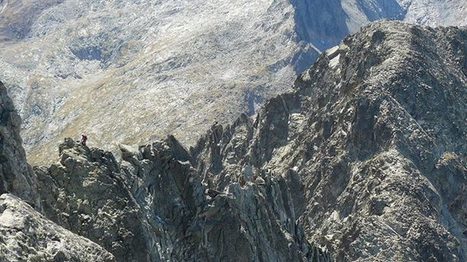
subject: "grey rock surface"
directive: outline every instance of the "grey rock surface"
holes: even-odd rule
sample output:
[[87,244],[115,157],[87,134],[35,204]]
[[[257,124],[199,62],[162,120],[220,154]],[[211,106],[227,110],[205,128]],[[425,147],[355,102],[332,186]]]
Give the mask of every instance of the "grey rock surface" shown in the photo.
[[294,185],[291,196],[298,224],[305,228],[305,236],[310,242],[327,247],[337,261],[463,261],[467,258],[466,217],[467,178],[466,153],[467,130],[466,121],[467,78],[466,71],[467,35],[465,29],[449,28],[430,29],[393,22],[372,24],[321,56],[317,63],[296,81],[294,92],[281,95],[268,101],[253,123],[245,115],[230,127],[213,126],[209,134],[198,142],[191,150],[201,177],[219,191],[225,190],[233,182],[266,180],[270,177],[283,177]]
[[290,259],[294,261],[329,261],[328,255],[306,241],[303,234],[303,229],[295,223],[296,217],[292,210],[293,204],[290,197],[291,189],[282,178],[273,178],[257,183],[242,184],[231,183],[221,191],[215,189],[210,181],[203,180],[191,155],[171,136],[164,141],[141,147],[135,152],[125,151],[122,166],[127,183],[136,199],[161,236],[156,243],[163,260],[189,261],[285,261]]
[[220,192],[203,183],[201,178],[191,162],[191,156],[172,136],[167,139],[132,151],[129,147],[121,146],[123,161],[120,168],[115,162],[111,153],[85,147],[67,138],[60,148],[60,163],[47,168],[36,168],[44,215],[77,234],[83,235],[101,245],[114,254],[118,261],[284,261],[290,259],[298,261],[330,261],[330,256],[324,251],[308,242],[304,237],[303,229],[296,223],[291,196],[291,189],[283,178],[273,178],[241,186],[237,183],[232,183],[226,191]]
[[4,262],[29,261],[33,262],[48,261],[58,262],[61,261],[71,261],[75,262],[82,261],[110,262],[115,261],[114,256],[98,245],[83,237],[77,235],[53,223],[22,200],[10,194],[2,194],[0,197],[0,261]]
[[114,255],[118,261],[153,261],[144,233],[140,210],[119,177],[119,168],[112,154],[98,149],[90,149],[69,139],[60,145],[60,162],[47,168],[36,168],[35,172],[37,175],[39,192],[42,197],[41,205],[43,213],[51,220],[77,234],[85,237],[99,244]]
[[380,19],[398,19],[425,25],[466,25],[466,2],[447,0],[332,0],[325,1],[293,0],[230,1],[226,0],[207,1],[201,0],[154,1],[60,0],[4,0],[0,6],[0,79],[5,82],[25,122],[23,136],[30,160],[35,163],[48,162],[63,137],[75,137],[82,132],[88,132],[92,144],[107,150],[116,148],[118,143],[145,143],[172,133],[185,143],[193,145],[215,119],[223,124],[231,123],[241,113],[255,114],[260,105],[269,98],[289,90],[291,81],[314,62],[320,52],[337,44],[347,35],[358,31],[361,26]]
[[3,83],[0,82],[0,194],[9,192],[15,194],[31,204],[37,204],[36,183],[36,179],[31,167],[27,164],[25,152],[22,145],[22,140],[20,135],[21,123],[21,119],[14,106],[12,101],[8,95]]

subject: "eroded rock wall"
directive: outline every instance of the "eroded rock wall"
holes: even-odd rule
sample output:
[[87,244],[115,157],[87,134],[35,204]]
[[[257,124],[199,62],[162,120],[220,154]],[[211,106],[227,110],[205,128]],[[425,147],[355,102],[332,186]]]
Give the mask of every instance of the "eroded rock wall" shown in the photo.
[[21,119],[16,110],[4,86],[0,81],[0,194],[9,192],[18,196],[32,204],[36,204],[38,197],[36,193],[36,180],[35,176],[27,162],[25,152],[22,145],[22,140],[20,136],[21,123]]

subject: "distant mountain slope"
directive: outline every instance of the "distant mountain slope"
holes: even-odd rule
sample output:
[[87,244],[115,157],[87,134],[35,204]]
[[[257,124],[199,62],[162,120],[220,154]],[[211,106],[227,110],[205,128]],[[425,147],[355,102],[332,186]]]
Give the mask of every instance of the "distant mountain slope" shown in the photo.
[[286,91],[290,82],[316,59],[318,53],[336,44],[345,36],[371,21],[383,18],[400,19],[423,24],[436,25],[465,24],[466,5],[460,1],[432,1],[356,0],[308,1],[304,0],[218,1],[159,1],[49,0],[40,2],[27,0],[3,0],[0,18],[0,79],[5,82],[25,122],[23,135],[30,158],[36,162],[44,161],[64,136],[76,137],[80,132],[88,132],[91,143],[115,148],[110,142],[139,143],[173,132],[185,142],[193,143],[212,122],[228,123],[242,112],[254,113],[256,108],[267,98]]

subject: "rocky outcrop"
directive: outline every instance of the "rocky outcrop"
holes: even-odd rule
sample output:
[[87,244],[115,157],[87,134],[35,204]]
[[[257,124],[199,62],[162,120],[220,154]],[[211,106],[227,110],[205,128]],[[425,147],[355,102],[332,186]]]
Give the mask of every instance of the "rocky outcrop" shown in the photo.
[[47,168],[36,168],[35,171],[38,177],[38,185],[42,200],[41,204],[43,213],[50,219],[62,226],[99,244],[114,255],[118,261],[154,261],[148,248],[148,242],[144,236],[145,231],[139,206],[135,202],[122,181],[119,167],[112,154],[98,149],[90,149],[68,138],[60,147],[60,162]]
[[203,181],[194,166],[193,158],[172,136],[166,140],[134,150],[121,145],[123,161],[119,167],[110,153],[88,148],[68,139],[60,147],[60,163],[47,168],[36,168],[44,213],[55,222],[98,243],[114,254],[118,261],[282,261],[289,259],[299,261],[330,260],[329,256],[319,248],[312,245],[304,238],[303,230],[296,222],[291,195],[291,189],[284,178],[271,177],[245,184],[233,183],[221,192],[209,186],[210,182]]
[[16,197],[10,194],[2,194],[0,197],[0,261],[57,261],[89,261],[108,262],[115,261],[114,256],[101,247],[87,239],[77,235],[55,224],[39,213],[23,201]]
[[231,183],[220,191],[215,189],[211,180],[201,177],[194,158],[171,136],[165,142],[157,142],[150,146],[143,146],[136,153],[124,152],[122,168],[135,198],[147,212],[150,221],[154,221],[160,235],[158,242],[159,252],[165,260],[184,261],[188,259],[196,261],[279,261],[290,259],[297,261],[319,259],[326,261],[327,255],[304,240],[303,229],[295,223],[296,218],[292,210],[291,191],[284,179],[271,177],[256,183]]
[[0,81],[0,194],[8,192],[12,193],[18,196],[32,204],[36,204],[37,200],[36,189],[36,178],[26,160],[25,152],[22,146],[22,140],[20,136],[20,131],[21,119],[14,107],[13,103],[7,93],[7,91],[3,84]]
[[61,227],[49,220],[33,208],[40,209],[40,198],[37,192],[37,179],[31,168],[27,163],[20,135],[20,118],[15,109],[11,100],[8,96],[5,87],[0,82],[0,261],[115,261],[114,256],[98,245],[85,238],[75,234]]

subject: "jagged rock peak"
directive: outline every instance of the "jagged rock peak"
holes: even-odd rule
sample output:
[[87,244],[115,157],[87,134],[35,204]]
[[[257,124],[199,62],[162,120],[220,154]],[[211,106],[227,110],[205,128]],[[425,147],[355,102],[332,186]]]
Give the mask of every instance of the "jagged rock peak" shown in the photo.
[[49,219],[77,234],[85,237],[99,244],[114,255],[118,261],[152,261],[151,252],[148,248],[148,241],[145,237],[145,230],[141,221],[142,217],[141,210],[130,194],[120,175],[120,168],[112,153],[95,148],[90,148],[68,138],[59,147],[59,162],[49,167],[36,167],[34,171],[37,175],[39,192],[42,197],[41,201],[42,211]]
[[87,237],[114,255],[117,261],[333,261],[465,261],[467,257],[467,170],[466,163],[467,39],[467,30],[452,27],[431,29],[394,22],[383,22],[368,26],[358,33],[345,39],[342,44],[323,53],[314,66],[297,79],[293,91],[268,100],[254,121],[244,114],[230,126],[215,124],[189,151],[173,137],[136,148],[120,145],[122,160],[119,164],[110,152],[84,146],[68,138],[60,146],[59,162],[49,167],[36,167],[41,212],[49,219],[77,234]]
[[[296,218],[292,210],[291,189],[285,179],[271,177],[258,182],[245,185],[232,182],[226,190],[217,191],[213,181],[203,180],[195,159],[173,136],[136,149],[122,145],[122,162],[116,166],[112,155],[94,148],[88,148],[68,138],[60,146],[60,162],[48,168],[42,167],[35,168],[39,181],[39,191],[43,197],[42,206],[47,217],[75,233],[85,236],[101,245],[114,254],[118,261],[128,261],[136,258],[140,261],[200,261],[220,259],[224,261],[269,261],[291,259],[298,261],[330,261],[329,255],[304,239],[303,229],[295,223]],[[137,245],[145,250],[136,251]]]
[[358,33],[345,39],[342,44],[323,53],[315,65],[296,81],[294,92],[281,95],[266,102],[254,122],[239,120],[233,125],[226,128],[214,125],[206,136],[191,150],[201,176],[221,192],[233,182],[243,183],[284,176],[295,188],[291,196],[299,225],[304,226],[307,239],[311,242],[326,246],[337,260],[365,261],[394,259],[403,261],[407,260],[464,261],[467,257],[466,221],[467,209],[466,127],[467,75],[467,31],[454,27],[432,29],[395,22],[381,22],[368,26]]
[[37,211],[33,209],[32,205],[38,210],[42,209],[40,196],[37,191],[37,179],[30,166],[27,164],[19,133],[21,120],[14,107],[3,85],[0,82],[0,217],[0,261],[115,261],[114,256],[98,245],[85,238],[72,233],[49,220]]

